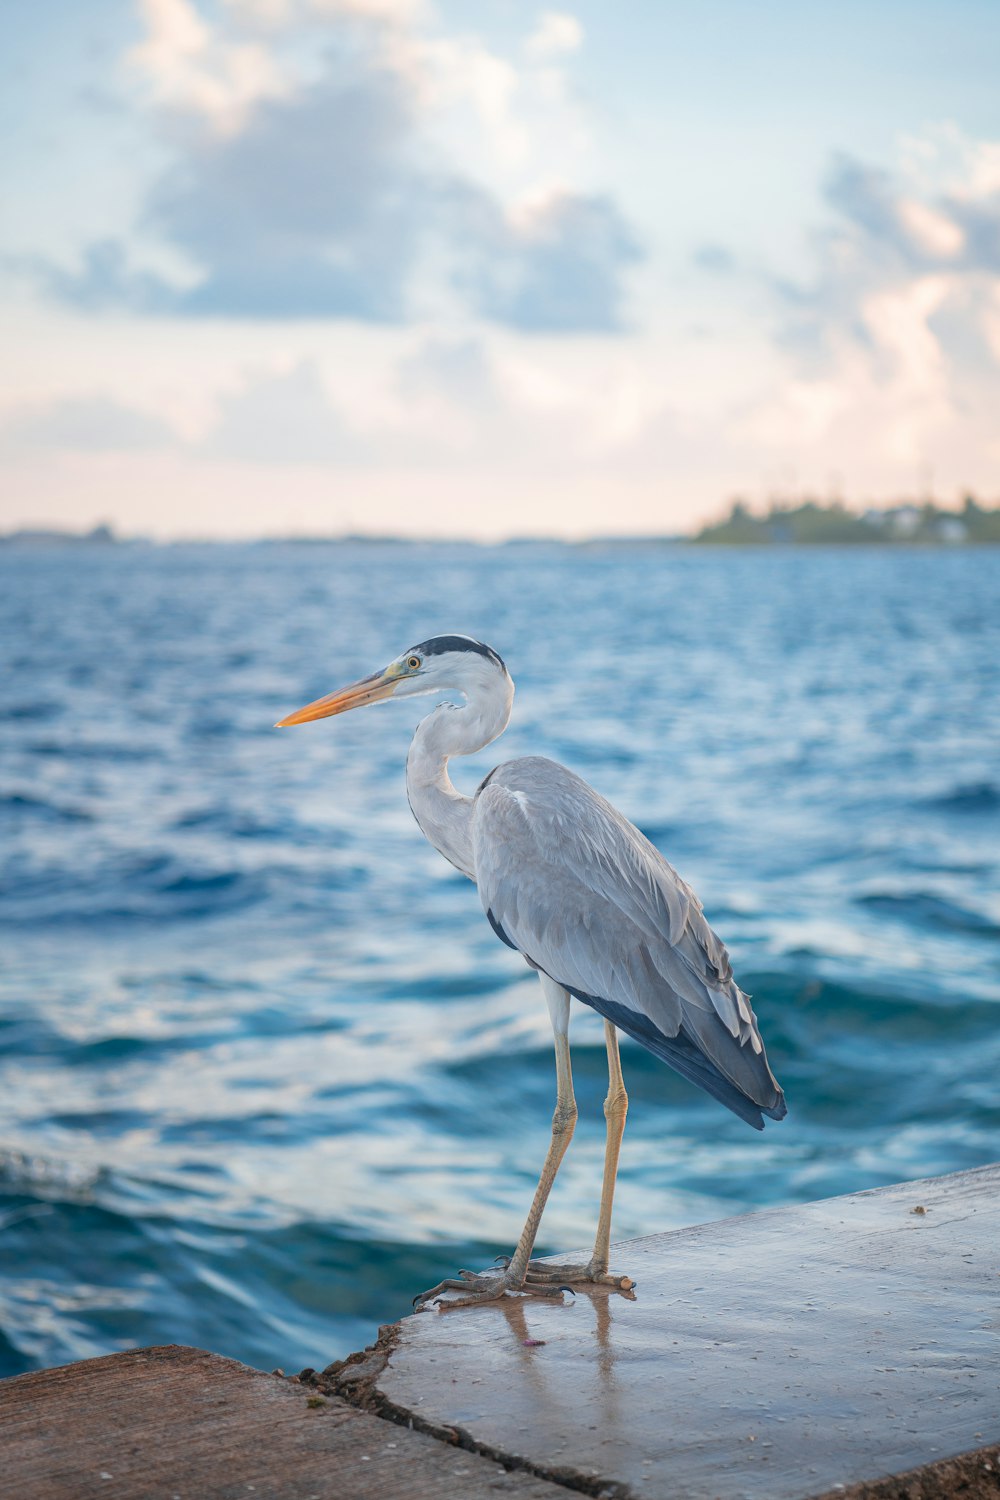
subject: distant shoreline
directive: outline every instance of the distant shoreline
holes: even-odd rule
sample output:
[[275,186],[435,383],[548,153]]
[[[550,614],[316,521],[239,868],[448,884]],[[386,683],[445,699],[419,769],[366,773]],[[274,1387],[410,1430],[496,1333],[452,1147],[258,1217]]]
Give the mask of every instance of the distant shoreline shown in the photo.
[[364,533],[218,538],[181,537],[165,539],[120,535],[107,523],[82,531],[53,527],[22,527],[0,535],[0,548],[42,550],[64,548],[212,546],[295,547],[359,545],[489,547],[508,549],[545,546],[587,550],[625,550],[638,547],[681,547],[768,548],[811,547],[955,549],[1000,544],[1000,506],[986,508],[968,496],[962,510],[946,510],[930,502],[854,512],[837,503],[822,505],[808,500],[796,505],[773,505],[765,514],[756,514],[740,501],[734,502],[727,517],[690,535],[668,534],[597,535],[581,538],[546,536],[518,536],[497,540],[457,537],[426,537]]
[[838,502],[823,504],[811,499],[772,504],[765,514],[755,514],[743,501],[735,500],[724,520],[704,526],[692,539],[698,545],[778,546],[796,545],[889,546],[964,546],[1000,543],[1000,506],[986,507],[969,495],[960,510],[944,509],[931,500],[920,503],[906,501],[884,508],[870,507],[859,513]]

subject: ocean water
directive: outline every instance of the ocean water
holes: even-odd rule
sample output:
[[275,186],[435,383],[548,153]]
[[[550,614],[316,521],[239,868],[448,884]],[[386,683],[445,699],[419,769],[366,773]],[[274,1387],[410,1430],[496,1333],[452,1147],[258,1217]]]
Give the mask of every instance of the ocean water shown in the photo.
[[[474,889],[425,844],[407,808],[402,774],[409,733],[430,700],[385,706],[279,734],[275,719],[438,631],[476,633],[502,652],[519,688],[505,739],[454,771],[469,790],[501,758],[541,752],[573,766],[633,818],[698,890],[754,1002],[790,1115],[761,1136],[629,1042],[622,1049],[631,1102],[616,1209],[616,1238],[979,1164],[1000,1157],[1000,552],[418,546],[328,544],[0,551],[0,955],[0,1374],[150,1343],[192,1342],[267,1368],[319,1366],[360,1346],[438,1278],[512,1247],[544,1153],[554,1092],[549,1025],[536,979],[486,925]],[[541,1249],[581,1247],[593,1236],[603,1145],[604,1057],[599,1019],[580,1007],[572,1030],[580,1122],[543,1225]]]

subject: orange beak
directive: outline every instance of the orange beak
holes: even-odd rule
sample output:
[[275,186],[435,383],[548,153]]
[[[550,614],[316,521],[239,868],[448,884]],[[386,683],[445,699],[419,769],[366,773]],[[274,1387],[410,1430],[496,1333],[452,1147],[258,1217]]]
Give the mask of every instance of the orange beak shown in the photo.
[[346,712],[352,709],[382,700],[391,696],[400,680],[398,675],[389,676],[384,672],[374,674],[338,691],[320,698],[280,720],[274,727],[290,727]]

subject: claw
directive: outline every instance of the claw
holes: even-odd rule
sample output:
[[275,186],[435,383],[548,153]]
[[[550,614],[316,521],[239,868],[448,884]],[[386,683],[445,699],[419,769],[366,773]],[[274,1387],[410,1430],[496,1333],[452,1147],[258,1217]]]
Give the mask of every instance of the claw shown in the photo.
[[[630,1300],[634,1300],[633,1283],[627,1276],[616,1276],[591,1265],[553,1264],[530,1260],[523,1280],[516,1286],[508,1275],[513,1257],[502,1255],[495,1258],[496,1271],[477,1273],[467,1269],[460,1270],[456,1277],[443,1279],[438,1285],[414,1298],[412,1304],[417,1312],[437,1305],[437,1311],[443,1312],[488,1302],[503,1301],[508,1295],[561,1299],[565,1292],[575,1298],[579,1285],[602,1285],[612,1287]],[[460,1291],[464,1296],[449,1297],[444,1294]]]
[[600,1285],[611,1287],[629,1298],[635,1283],[627,1276],[616,1275],[589,1264],[550,1264],[543,1261],[529,1261],[525,1283],[526,1287],[544,1284],[571,1283],[569,1290],[582,1285]]

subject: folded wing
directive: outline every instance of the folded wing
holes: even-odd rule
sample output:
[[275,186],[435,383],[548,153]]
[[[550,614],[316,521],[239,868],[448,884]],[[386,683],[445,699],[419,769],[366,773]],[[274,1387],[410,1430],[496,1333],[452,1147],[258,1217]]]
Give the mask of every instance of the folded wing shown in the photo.
[[585,782],[555,762],[532,756],[501,765],[479,789],[473,810],[472,833],[477,883],[484,909],[498,935],[531,963],[755,1127],[763,1129],[762,1113],[779,1120],[786,1112],[782,1091],[771,1073],[750,1001],[735,984],[726,948],[707,923],[696,895],[641,833]]

